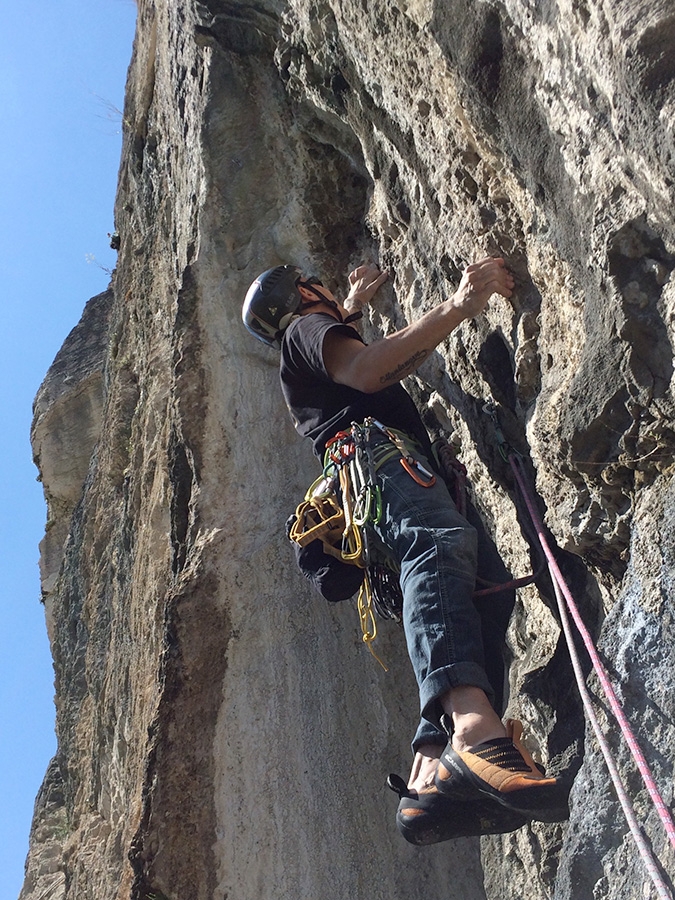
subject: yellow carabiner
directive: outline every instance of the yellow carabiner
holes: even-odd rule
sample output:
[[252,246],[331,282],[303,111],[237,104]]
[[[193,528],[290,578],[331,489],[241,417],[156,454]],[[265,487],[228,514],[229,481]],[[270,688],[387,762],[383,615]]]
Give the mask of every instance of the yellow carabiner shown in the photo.
[[389,671],[387,667],[378,656],[373,649],[372,644],[377,636],[377,625],[372,606],[372,592],[367,571],[366,575],[359,591],[357,602],[363,641],[367,646],[370,652],[380,665],[381,665],[385,672]]

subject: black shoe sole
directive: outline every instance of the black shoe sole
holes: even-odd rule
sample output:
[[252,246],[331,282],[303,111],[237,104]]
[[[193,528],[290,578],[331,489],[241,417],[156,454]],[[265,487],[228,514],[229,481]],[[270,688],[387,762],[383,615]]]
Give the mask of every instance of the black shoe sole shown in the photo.
[[[509,833],[523,827],[529,820],[527,816],[504,807],[474,791],[471,799],[461,800],[438,793],[411,794],[401,797],[396,816],[396,823],[401,835],[410,843],[420,847],[457,838]],[[400,793],[401,779],[396,778],[394,783],[390,775],[389,786]],[[405,809],[418,811],[406,816]],[[395,782],[400,786],[394,787]]]

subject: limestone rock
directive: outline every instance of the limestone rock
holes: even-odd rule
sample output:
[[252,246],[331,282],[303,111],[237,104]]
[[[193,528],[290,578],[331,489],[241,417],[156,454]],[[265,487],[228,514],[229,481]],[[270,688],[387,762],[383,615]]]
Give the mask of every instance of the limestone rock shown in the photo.
[[[394,829],[395,798],[384,791],[386,774],[407,769],[417,699],[400,632],[382,623],[378,650],[392,670],[385,675],[362,646],[352,603],[326,608],[296,574],[282,526],[319,467],[291,429],[278,389],[276,353],[252,342],[240,322],[241,300],[255,274],[280,262],[295,262],[345,293],[349,268],[372,256],[393,273],[363,323],[367,340],[397,329],[452,293],[467,262],[486,254],[502,254],[516,275],[517,292],[454,332],[408,383],[431,431],[458,440],[477,504],[515,574],[530,570],[532,553],[512,474],[499,452],[488,403],[535,486],[563,568],[671,809],[673,801],[673,515],[675,252],[673,146],[675,16],[667,3],[582,0],[539,2],[444,0],[279,0],[141,1],[127,91],[116,221],[121,250],[110,293],[92,301],[38,394],[33,440],[50,511],[42,565],[56,672],[58,753],[37,804],[23,900],[111,898],[118,900],[283,900],[287,898],[621,900],[652,896],[593,738],[586,729],[547,577],[522,593],[510,629],[510,714],[522,718],[544,764],[573,781],[570,823],[526,827],[513,835],[414,849]],[[609,740],[668,879],[674,878],[673,854],[614,729]]]

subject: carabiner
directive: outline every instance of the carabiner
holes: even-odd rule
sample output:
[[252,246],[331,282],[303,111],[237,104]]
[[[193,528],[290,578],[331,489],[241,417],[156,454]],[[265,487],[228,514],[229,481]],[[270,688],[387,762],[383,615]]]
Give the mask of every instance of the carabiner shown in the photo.
[[[400,463],[413,480],[422,487],[429,488],[435,484],[436,480],[435,476],[430,472],[411,456],[404,456],[400,459]],[[413,469],[413,465],[429,479],[424,482]]]
[[353,514],[352,520],[355,525],[360,527],[364,525],[368,522],[372,503],[371,490],[369,487],[365,487],[358,496],[354,499]]
[[[376,485],[373,490],[373,495],[371,499],[371,520],[373,524],[377,524],[381,521],[383,509],[382,504],[382,495],[380,485]],[[374,515],[372,510],[374,505]]]
[[499,420],[497,406],[489,402],[483,405],[482,412],[491,419],[495,433],[498,450],[503,460],[507,462],[511,448],[503,433]]

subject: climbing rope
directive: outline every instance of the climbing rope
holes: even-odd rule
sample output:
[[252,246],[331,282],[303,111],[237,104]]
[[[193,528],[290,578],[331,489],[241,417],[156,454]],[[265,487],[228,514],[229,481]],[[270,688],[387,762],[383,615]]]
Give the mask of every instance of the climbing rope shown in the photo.
[[632,835],[649,876],[661,900],[674,900],[659,870],[658,865],[645,839],[613,758],[607,741],[604,735],[592,704],[592,700],[586,685],[579,657],[574,645],[569,618],[560,587],[551,568],[551,573],[563,630],[565,635],[575,676],[585,710],[596,737]]
[[508,444],[501,431],[494,408],[488,406],[483,409],[493,420],[501,455],[510,465],[531,519],[539,542],[546,558],[553,583],[564,633],[583,704],[597,738],[630,829],[651,879],[660,897],[672,900],[672,895],[661,874],[643,835],[594,711],[571,634],[568,612],[572,618],[587,650],[598,679],[666,832],[671,845],[675,850],[675,822],[657,786],[648,764],[620,703],[589,632],[579,612],[577,605],[563,576],[546,537],[544,526],[526,482],[524,470],[519,456]]
[[675,823],[657,787],[647,762],[623,710],[591,637],[549,545],[544,532],[544,527],[525,484],[521,464],[512,452],[509,458],[515,476],[525,500],[543,550],[547,558],[554,582],[563,596],[569,611],[581,636],[601,685],[649,793],[661,818],[672,847],[675,849]]

